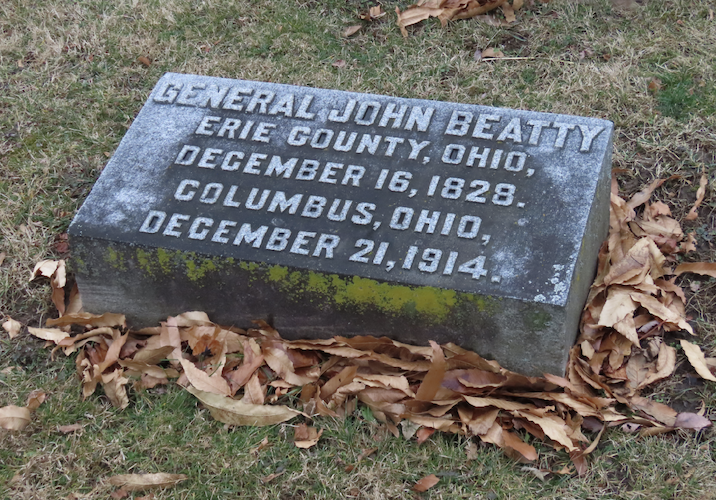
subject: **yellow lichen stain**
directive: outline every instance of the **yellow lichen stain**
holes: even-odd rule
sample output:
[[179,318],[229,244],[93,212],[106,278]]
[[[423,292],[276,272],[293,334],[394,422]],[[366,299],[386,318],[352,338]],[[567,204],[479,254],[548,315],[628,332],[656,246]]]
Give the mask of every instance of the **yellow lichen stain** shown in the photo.
[[306,286],[307,290],[324,296],[328,295],[330,292],[330,283],[325,276],[317,273],[309,273],[307,282]]
[[136,253],[137,261],[141,269],[143,269],[147,275],[153,275],[152,267],[150,260],[151,254],[142,249],[137,248]]
[[270,266],[267,272],[268,277],[269,281],[276,282],[280,282],[286,279],[286,277],[288,274],[288,269],[283,266],[273,265],[275,266]]
[[111,247],[107,247],[107,251],[104,259],[108,264],[116,269],[126,270],[126,265],[123,258],[121,254]]
[[492,316],[496,311],[497,305],[494,298],[479,295],[469,294],[465,294],[466,297],[477,306],[478,311],[482,313],[487,313]]
[[[191,281],[197,281],[205,277],[208,272],[216,271],[217,267],[213,261],[209,259],[195,259],[195,254],[191,252],[186,255],[184,260],[186,268],[187,276]],[[196,260],[200,260],[200,264],[197,267]]]
[[249,271],[255,271],[259,269],[260,265],[254,262],[242,261],[239,263],[239,267],[244,270]]
[[266,281],[277,282],[280,288],[289,298],[313,300],[313,297],[332,302],[341,308],[352,307],[362,309],[370,307],[376,308],[385,314],[396,316],[406,315],[410,316],[419,315],[425,319],[436,322],[445,320],[459,301],[456,291],[427,287],[412,287],[379,282],[374,280],[357,276],[349,277],[342,277],[335,274],[328,275],[309,271],[296,271],[289,273],[285,267],[273,266],[266,271]]
[[165,274],[172,274],[171,258],[170,254],[162,248],[156,248],[156,254],[159,265]]

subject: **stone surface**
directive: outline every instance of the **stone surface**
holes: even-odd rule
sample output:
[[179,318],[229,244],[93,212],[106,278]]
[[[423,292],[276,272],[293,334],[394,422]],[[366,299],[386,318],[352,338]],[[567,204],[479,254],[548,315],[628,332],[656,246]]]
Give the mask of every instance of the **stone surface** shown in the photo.
[[73,262],[86,310],[123,312],[134,326],[150,325],[185,310],[204,310],[218,323],[248,327],[251,319],[266,318],[287,338],[363,334],[386,335],[408,342],[451,341],[526,374],[562,373],[594,272],[599,245],[606,237],[613,123],[598,119],[168,73],[158,83],[70,227]]

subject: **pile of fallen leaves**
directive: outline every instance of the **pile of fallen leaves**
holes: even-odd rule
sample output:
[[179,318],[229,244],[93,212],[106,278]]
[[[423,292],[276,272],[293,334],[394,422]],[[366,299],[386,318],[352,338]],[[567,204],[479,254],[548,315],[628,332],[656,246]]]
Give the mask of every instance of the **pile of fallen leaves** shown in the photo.
[[[411,26],[433,17],[438,18],[442,26],[446,26],[448,21],[476,18],[492,26],[505,26],[516,22],[516,12],[524,6],[525,0],[456,0],[421,0],[402,11],[396,6],[397,23],[404,37],[408,36],[407,26]],[[384,17],[386,13],[380,5],[375,5],[359,15],[360,19],[370,22]],[[363,28],[364,24],[350,25],[342,31],[341,36],[349,37],[357,33]],[[486,13],[501,8],[504,18],[500,18]]]
[[[84,399],[94,393],[100,384],[114,407],[125,408],[129,403],[128,386],[136,391],[175,381],[193,394],[216,419],[229,425],[271,425],[297,417],[327,416],[341,418],[354,412],[359,401],[395,435],[416,436],[421,443],[436,431],[458,433],[492,443],[519,460],[536,460],[538,451],[524,440],[525,433],[569,454],[579,474],[586,472],[586,456],[594,450],[606,426],[620,426],[650,435],[680,428],[700,430],[712,424],[703,413],[678,413],[667,406],[638,395],[648,385],[674,374],[677,352],[663,338],[668,332],[693,331],[685,316],[684,295],[674,279],[684,271],[716,276],[716,263],[676,264],[677,256],[694,249],[694,235],[685,235],[665,203],[648,201],[654,189],[664,181],[659,179],[627,201],[618,196],[616,183],[612,184],[610,234],[599,255],[598,273],[583,315],[580,336],[572,351],[566,376],[529,377],[512,372],[454,344],[419,346],[409,345],[386,338],[362,337],[285,341],[274,328],[259,320],[253,329],[224,328],[211,322],[204,312],[190,312],[166,319],[159,327],[128,331],[122,314],[95,315],[82,312],[76,287],[65,296],[64,262],[47,260],[38,264],[33,275],[50,277],[60,318],[47,320],[47,328],[28,328],[29,332],[68,356],[75,354]],[[706,358],[698,346],[681,339],[685,354],[701,378],[715,381],[716,358]],[[318,443],[322,431],[302,423],[296,430],[296,445],[305,449]],[[7,407],[0,410],[0,427],[8,423]],[[5,329],[16,334],[21,326],[7,321]],[[599,432],[590,441],[583,432]],[[21,417],[29,422],[29,409]]]
[[[481,17],[489,24],[496,25],[509,24],[516,21],[515,12],[522,8],[524,4],[524,0],[485,0],[421,0],[416,4],[412,5],[402,12],[396,6],[397,23],[403,35],[407,38],[408,34],[406,27],[423,21],[431,17],[437,17],[444,28],[448,21]],[[499,7],[502,11],[504,20],[493,17],[485,14]]]

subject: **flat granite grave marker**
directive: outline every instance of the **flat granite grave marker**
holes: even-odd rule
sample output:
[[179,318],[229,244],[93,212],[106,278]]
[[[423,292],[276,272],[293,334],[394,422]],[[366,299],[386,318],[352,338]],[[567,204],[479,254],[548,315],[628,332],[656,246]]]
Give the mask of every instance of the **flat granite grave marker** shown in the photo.
[[72,261],[87,312],[123,312],[132,326],[146,326],[187,310],[204,310],[217,323],[247,327],[252,319],[265,318],[287,338],[372,334],[420,344],[451,341],[526,374],[563,373],[595,269],[598,250],[607,233],[613,123],[598,119],[170,73],[161,78],[70,226]]

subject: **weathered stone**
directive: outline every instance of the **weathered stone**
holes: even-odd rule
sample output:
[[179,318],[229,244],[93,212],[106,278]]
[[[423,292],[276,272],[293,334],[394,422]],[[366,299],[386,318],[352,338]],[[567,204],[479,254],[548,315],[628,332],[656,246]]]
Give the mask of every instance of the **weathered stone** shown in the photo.
[[218,323],[248,326],[252,319],[265,318],[288,338],[363,334],[386,335],[411,343],[454,342],[526,374],[563,373],[594,271],[598,249],[607,232],[612,123],[597,119],[168,73],[158,83],[70,227],[73,263],[86,310],[124,312],[133,326],[152,325],[172,314],[203,309]]

